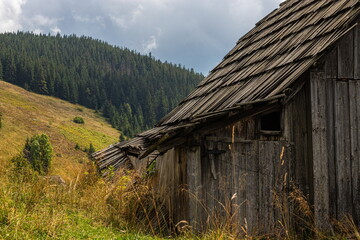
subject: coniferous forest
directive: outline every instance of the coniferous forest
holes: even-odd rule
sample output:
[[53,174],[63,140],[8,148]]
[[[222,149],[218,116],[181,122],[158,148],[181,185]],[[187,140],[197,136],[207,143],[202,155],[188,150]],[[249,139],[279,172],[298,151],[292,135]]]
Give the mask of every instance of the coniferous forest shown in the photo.
[[53,96],[97,110],[102,112],[114,127],[119,129],[125,136],[131,136],[152,126],[178,103],[204,76],[178,65],[154,59],[151,55],[143,55],[139,53],[125,48],[115,47],[104,42],[87,37],[78,37],[74,35],[66,36],[37,35],[32,33],[17,32],[0,34],[0,71],[0,79],[17,85],[34,92]]

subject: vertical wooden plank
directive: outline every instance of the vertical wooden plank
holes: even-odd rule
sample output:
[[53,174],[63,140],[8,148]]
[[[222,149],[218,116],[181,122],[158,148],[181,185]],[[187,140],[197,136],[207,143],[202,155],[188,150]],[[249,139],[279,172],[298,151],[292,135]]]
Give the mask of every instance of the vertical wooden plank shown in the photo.
[[354,77],[354,67],[353,69],[354,63],[354,33],[355,32],[351,31],[345,35],[340,41],[338,47],[338,77],[341,79],[353,79]]
[[337,205],[335,195],[336,197],[336,177],[335,144],[335,129],[336,127],[334,123],[334,114],[335,116],[334,108],[335,104],[334,97],[335,99],[334,86],[337,80],[327,79],[325,85],[326,83],[326,115],[327,137],[327,145],[328,167],[329,189],[329,210],[330,218],[336,218],[336,211]]
[[244,226],[246,217],[246,175],[247,173],[245,168],[246,164],[245,149],[243,144],[234,144],[235,148],[235,152],[238,164],[239,165],[238,170],[238,177],[237,181],[239,182],[238,196],[239,210],[239,221],[242,226]]
[[176,223],[182,220],[186,220],[189,219],[189,207],[188,209],[189,201],[189,196],[187,192],[187,188],[188,184],[187,179],[187,148],[183,146],[179,148],[180,152],[179,159],[180,172],[179,173],[179,185],[177,190],[179,198],[180,203],[178,207],[178,213],[179,211],[178,218],[176,219]]
[[240,216],[240,208],[241,204],[240,199],[240,194],[239,189],[240,191],[239,173],[240,169],[239,168],[239,163],[235,149],[235,148],[234,144],[229,143],[226,147],[227,147],[229,151],[226,151],[229,153],[224,157],[228,157],[228,159],[231,159],[232,167],[231,171],[232,173],[232,179],[230,180],[232,183],[232,194],[236,194],[233,196],[235,196],[233,200],[232,201],[232,208],[231,212],[234,217],[234,224],[238,224],[239,226],[241,225]]
[[214,177],[215,178],[217,177],[215,168],[214,163],[215,163],[215,159],[213,154],[209,154],[209,150],[210,151],[214,150],[214,145],[213,141],[206,140],[206,157],[204,158],[205,162],[204,164],[205,168],[204,171],[205,173],[202,184],[203,184],[205,192],[204,191],[206,203],[205,201],[205,207],[207,210],[206,222],[213,224],[212,220],[214,219],[215,201],[214,197],[215,181]]
[[255,233],[258,229],[258,219],[259,213],[258,215],[259,205],[259,198],[258,194],[259,194],[258,188],[259,184],[258,172],[259,168],[258,163],[258,141],[253,141],[247,144],[243,144],[246,150],[246,181],[245,185],[246,197],[246,217],[250,233]]
[[335,124],[336,128],[335,132],[336,146],[336,167],[337,171],[336,175],[337,189],[337,218],[340,219],[346,214],[351,214],[352,210],[351,191],[351,177],[350,134],[349,91],[348,87],[348,82],[338,81],[336,82],[335,93],[336,96],[335,101]]
[[325,72],[326,78],[331,79],[336,79],[338,75],[338,49],[339,48],[335,47],[326,55],[325,60]]
[[[216,206],[217,210],[217,214],[218,214],[220,218],[224,219],[226,216],[224,206],[227,207],[225,204],[226,203],[226,199],[229,193],[227,190],[228,187],[226,182],[227,180],[227,163],[228,159],[225,159],[223,153],[218,153],[220,154],[216,154],[216,163],[218,175],[217,185],[218,191],[216,200],[217,204]],[[221,149],[221,144],[220,140],[215,143],[216,144],[216,148],[219,152]]]
[[314,210],[315,224],[319,229],[326,230],[330,230],[329,217],[329,193],[328,170],[328,161],[327,136],[326,121],[327,121],[325,108],[326,104],[325,81],[325,73],[315,71],[310,74],[311,93],[312,125],[312,141],[313,145],[312,156],[313,165],[314,185]]
[[[358,80],[360,79],[360,27],[359,25],[355,27],[354,32],[354,78]],[[358,24],[360,24],[360,21],[358,21]]]
[[274,216],[274,210],[272,194],[273,189],[274,185],[274,148],[268,148],[266,141],[259,141],[258,149],[259,165],[259,216],[261,217],[261,221],[259,224],[259,231],[263,233],[271,232],[274,228],[275,221]]
[[353,196],[352,203],[354,207],[353,212],[354,219],[358,226],[360,225],[360,167],[360,103],[359,105],[360,99],[360,85],[359,81],[354,81],[353,86],[355,90],[354,97],[350,98],[353,104],[351,110],[353,107],[357,114],[352,117],[354,123],[352,123],[354,126],[351,139],[353,139],[352,150],[353,155],[351,168],[352,170],[352,190]]
[[203,201],[202,190],[201,178],[202,174],[201,169],[201,160],[200,147],[187,147],[187,171],[189,199],[189,222],[192,227],[196,230],[201,230],[201,224],[203,223],[202,219],[204,214],[204,210],[201,205],[202,201]]
[[296,184],[298,185],[305,195],[309,195],[309,181],[310,177],[308,171],[304,171],[304,169],[308,169],[308,154],[307,150],[308,146],[308,132],[307,115],[309,115],[310,110],[310,106],[308,107],[306,99],[306,88],[304,87],[294,98],[294,102],[291,104],[294,105],[292,110],[293,118],[292,127],[294,128],[292,137],[291,141],[295,144],[296,148],[294,154],[294,161],[293,166],[290,173],[295,180]]
[[274,173],[272,177],[273,178],[274,186],[272,186],[273,195],[272,197],[272,201],[274,205],[274,216],[275,222],[279,222],[280,221],[286,227],[282,213],[283,208],[281,207],[283,195],[283,180],[282,182],[283,174],[283,169],[282,169],[280,157],[281,153],[280,143],[276,142],[275,141],[272,145],[271,142],[267,142],[268,148],[269,149],[273,149],[274,153],[272,157],[273,157],[273,161]]

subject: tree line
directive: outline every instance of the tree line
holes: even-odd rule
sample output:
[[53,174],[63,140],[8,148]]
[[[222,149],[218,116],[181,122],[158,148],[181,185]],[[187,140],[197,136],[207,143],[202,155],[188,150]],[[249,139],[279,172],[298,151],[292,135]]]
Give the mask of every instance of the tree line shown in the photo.
[[179,101],[189,93],[204,76],[191,69],[187,69],[183,66],[157,60],[149,54],[143,55],[135,51],[110,45],[105,42],[88,37],[72,35],[39,35],[27,32],[0,33],[0,78],[34,92],[53,96],[97,110],[102,112],[114,127],[122,131],[125,136],[131,136],[152,126],[168,112],[177,105]]

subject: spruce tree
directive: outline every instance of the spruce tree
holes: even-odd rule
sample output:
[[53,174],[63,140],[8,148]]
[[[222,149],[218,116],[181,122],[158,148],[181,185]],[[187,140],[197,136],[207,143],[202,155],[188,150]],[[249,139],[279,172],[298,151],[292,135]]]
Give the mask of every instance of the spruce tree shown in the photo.
[[46,94],[50,93],[48,91],[47,83],[45,78],[45,74],[42,65],[39,63],[37,63],[35,68],[34,85],[34,90],[39,93],[42,94]]
[[42,175],[46,175],[49,171],[51,163],[53,153],[53,149],[50,142],[49,137],[45,134],[38,134],[40,135],[36,135],[31,138],[26,140],[26,142],[25,146],[23,150],[24,157],[29,161],[32,168],[40,174]]

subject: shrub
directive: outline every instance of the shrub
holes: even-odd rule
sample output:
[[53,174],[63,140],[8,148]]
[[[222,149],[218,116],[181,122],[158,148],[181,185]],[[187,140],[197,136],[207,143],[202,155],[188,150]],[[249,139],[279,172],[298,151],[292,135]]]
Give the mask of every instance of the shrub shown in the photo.
[[88,153],[91,157],[92,152],[93,153],[96,152],[96,151],[92,143],[90,143],[89,148],[85,147],[84,150],[84,152]]
[[83,118],[82,117],[78,117],[78,116],[74,118],[73,121],[75,123],[80,124],[84,124],[85,123]]
[[88,153],[91,154],[95,152],[96,151],[92,143],[90,143]]
[[53,149],[50,142],[49,138],[46,134],[42,134],[40,135],[36,135],[29,139],[27,139],[23,152],[24,153],[24,157],[28,160],[33,170],[37,171],[39,174],[43,175],[47,174],[50,168],[51,161],[53,153]]
[[76,142],[75,148],[76,150],[80,150],[80,145],[77,143]]

